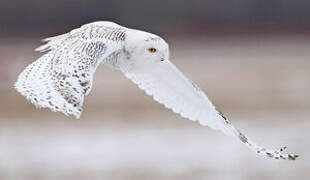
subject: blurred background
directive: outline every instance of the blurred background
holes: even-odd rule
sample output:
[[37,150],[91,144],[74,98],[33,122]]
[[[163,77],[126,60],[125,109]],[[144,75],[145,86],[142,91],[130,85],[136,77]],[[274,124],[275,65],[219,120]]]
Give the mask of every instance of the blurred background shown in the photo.
[[[0,0],[0,108],[0,179],[39,179],[130,179],[134,180],[147,179],[230,179],[305,179],[309,178],[310,159],[307,153],[310,149],[309,117],[310,99],[309,69],[310,65],[310,3],[306,0],[293,1],[289,0],[234,0],[230,1],[218,0],[191,0],[150,1],[134,0],[129,1],[77,0],[30,0],[24,1]],[[203,89],[211,99],[237,127],[258,142],[270,148],[279,148],[288,144],[288,150],[300,154],[300,158],[293,162],[267,159],[260,157],[229,137],[182,118],[153,101],[120,73],[103,66],[98,69],[95,75],[93,90],[85,100],[83,117],[78,120],[59,113],[53,113],[45,109],[36,109],[14,90],[13,85],[19,73],[30,63],[42,55],[32,51],[41,44],[40,39],[64,33],[83,24],[99,20],[110,20],[125,26],[153,32],[165,38],[170,45],[172,60],[180,69]]]

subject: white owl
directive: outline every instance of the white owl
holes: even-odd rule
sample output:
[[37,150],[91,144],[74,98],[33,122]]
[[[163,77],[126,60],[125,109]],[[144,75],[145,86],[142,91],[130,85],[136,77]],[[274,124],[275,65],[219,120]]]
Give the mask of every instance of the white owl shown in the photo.
[[277,151],[271,150],[261,147],[248,138],[234,127],[226,118],[210,101],[204,92],[199,89],[197,85],[190,80],[169,61],[169,48],[167,43],[163,39],[156,35],[138,30],[127,28],[111,22],[101,21],[84,25],[65,34],[45,39],[48,42],[35,50],[47,53],[31,64],[20,74],[15,85],[16,89],[32,103],[38,107],[50,108],[53,111],[59,111],[79,118],[81,114],[84,97],[91,91],[94,73],[99,64],[104,64],[122,72],[149,95],[169,109],[185,118],[199,122],[201,125],[208,126],[213,129],[219,130],[228,135],[238,139],[250,149],[258,154],[277,159],[285,159],[294,160],[299,156],[294,154],[287,154],[283,152],[285,147]]

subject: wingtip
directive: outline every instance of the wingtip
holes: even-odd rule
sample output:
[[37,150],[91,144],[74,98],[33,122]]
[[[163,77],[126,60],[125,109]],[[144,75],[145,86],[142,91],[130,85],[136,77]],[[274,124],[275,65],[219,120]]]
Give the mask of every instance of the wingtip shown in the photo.
[[297,154],[289,154],[288,157],[289,160],[295,160],[300,156]]
[[272,158],[277,159],[292,160],[296,160],[299,156],[300,155],[296,154],[283,153],[285,149],[286,151],[287,147],[288,146],[285,146],[281,148],[277,151],[275,151],[275,153],[266,152],[266,155]]
[[[290,160],[295,160],[300,156],[297,154],[287,154],[287,159]],[[280,148],[278,152],[280,153],[285,151],[287,148],[287,146],[283,146],[285,147]]]

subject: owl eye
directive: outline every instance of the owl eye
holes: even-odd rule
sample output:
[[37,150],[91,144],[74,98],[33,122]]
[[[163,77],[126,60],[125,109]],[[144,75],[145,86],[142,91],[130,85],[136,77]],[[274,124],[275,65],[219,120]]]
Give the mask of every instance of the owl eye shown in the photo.
[[148,51],[152,53],[154,53],[158,50],[154,48],[153,48],[149,48]]

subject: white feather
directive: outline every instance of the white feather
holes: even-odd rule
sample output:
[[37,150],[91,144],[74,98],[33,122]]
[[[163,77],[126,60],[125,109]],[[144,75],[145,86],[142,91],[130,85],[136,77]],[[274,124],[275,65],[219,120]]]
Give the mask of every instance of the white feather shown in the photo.
[[[49,108],[53,111],[59,111],[69,115],[73,115],[78,118],[81,114],[84,98],[91,91],[94,72],[100,63],[114,52],[119,51],[122,46],[121,38],[116,35],[124,35],[126,29],[113,23],[101,23],[100,27],[97,23],[82,26],[68,33],[44,39],[47,43],[37,48],[36,51],[44,52],[48,52],[28,66],[25,69],[19,76],[15,84],[15,88],[32,103],[37,107]],[[121,33],[116,34],[117,31]]]
[[197,121],[202,125],[207,126],[213,129],[219,130],[229,136],[231,136],[239,140],[251,150],[261,155],[277,159],[281,158],[293,160],[299,156],[292,154],[287,154],[282,152],[286,147],[282,148],[279,150],[273,150],[267,149],[258,145],[234,127],[216,108],[211,102],[203,91],[200,90],[197,85],[190,80],[168,60],[167,60],[156,66],[152,66],[152,68],[147,71],[137,71],[129,73],[125,73],[125,76],[130,79],[149,95],[152,96],[155,101],[157,101],[174,112],[179,114],[183,117],[193,121]]
[[[184,117],[193,121],[198,121],[200,124],[220,131],[239,140],[253,151],[261,155],[279,159],[279,158],[293,160],[299,156],[294,154],[289,154],[282,152],[285,148],[276,151],[267,149],[258,145],[243,134],[232,125],[216,108],[208,98],[205,93],[201,90],[169,61],[169,51],[168,44],[158,36],[153,34],[137,30],[126,28],[111,22],[95,22],[84,25],[80,28],[72,30],[68,33],[44,39],[46,43],[35,50],[42,52],[48,52],[30,65],[20,74],[15,85],[16,89],[32,103],[38,107],[43,107],[51,109],[53,111],[59,111],[79,118],[81,114],[84,98],[91,91],[94,72],[98,66],[102,62],[106,65],[121,71],[149,95],[153,96],[154,100]],[[148,51],[151,47],[154,51]]]

